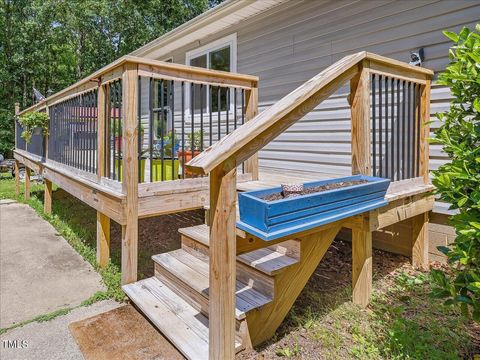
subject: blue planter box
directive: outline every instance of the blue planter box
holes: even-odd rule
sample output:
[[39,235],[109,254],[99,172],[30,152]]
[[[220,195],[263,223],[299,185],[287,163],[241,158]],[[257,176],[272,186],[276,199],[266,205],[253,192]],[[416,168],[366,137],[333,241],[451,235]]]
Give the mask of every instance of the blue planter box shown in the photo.
[[359,175],[305,183],[304,188],[314,187],[337,182],[364,180],[369,182],[361,184],[288,198],[272,201],[267,201],[260,198],[282,191],[281,187],[239,193],[240,221],[237,222],[237,227],[264,240],[272,240],[293,234],[381,207],[387,204],[384,198],[390,182],[388,179]]

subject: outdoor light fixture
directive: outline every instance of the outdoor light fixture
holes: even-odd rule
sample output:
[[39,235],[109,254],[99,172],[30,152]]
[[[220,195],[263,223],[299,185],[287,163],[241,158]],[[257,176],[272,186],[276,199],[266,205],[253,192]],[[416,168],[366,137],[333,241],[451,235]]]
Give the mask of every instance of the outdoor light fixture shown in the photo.
[[410,54],[411,60],[409,63],[410,65],[417,66],[422,66],[422,64],[424,60],[424,48],[420,48],[417,52],[411,52]]

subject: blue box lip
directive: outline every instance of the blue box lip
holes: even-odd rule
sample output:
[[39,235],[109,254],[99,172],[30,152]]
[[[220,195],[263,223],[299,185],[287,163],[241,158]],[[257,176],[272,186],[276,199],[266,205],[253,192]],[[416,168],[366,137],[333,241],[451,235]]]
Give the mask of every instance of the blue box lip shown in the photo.
[[[323,182],[328,183],[344,181],[365,180],[370,181],[367,183],[340,188],[333,189],[320,192],[303,195],[301,195],[301,199],[306,199],[320,195],[326,195],[346,189],[350,189],[355,187],[360,188],[368,186],[372,183],[390,183],[390,179],[383,178],[364,175],[351,175],[353,176],[312,181],[303,183],[303,185],[316,184]],[[264,204],[267,206],[281,204],[293,201],[298,201],[298,197],[295,197],[269,201],[262,199],[257,195],[261,194],[261,196],[270,194],[274,192],[281,192],[281,186],[266,189],[256,190],[239,193],[239,197],[247,197]]]

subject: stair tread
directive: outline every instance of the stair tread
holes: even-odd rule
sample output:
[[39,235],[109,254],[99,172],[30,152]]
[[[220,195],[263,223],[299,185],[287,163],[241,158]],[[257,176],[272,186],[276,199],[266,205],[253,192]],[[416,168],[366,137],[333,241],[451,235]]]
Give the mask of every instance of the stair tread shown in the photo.
[[[183,355],[190,359],[208,359],[208,345],[209,339],[208,318],[192,307],[184,300],[176,294],[157,278],[153,277],[129,284],[122,287],[124,291],[128,296],[138,307],[154,324],[177,348]],[[235,346],[237,351],[242,350],[242,345],[239,339],[236,337]]]
[[[274,275],[286,267],[298,263],[298,259],[294,258],[270,248],[263,248],[242,254],[237,256],[237,260],[258,270],[269,275]],[[209,245],[209,229],[207,225],[203,224],[185,228],[179,229],[180,233],[197,241],[208,247]]]
[[[208,260],[203,260],[182,249],[153,256],[152,259],[179,279],[204,296],[208,298],[209,280],[209,267]],[[260,307],[272,301],[272,299],[252,288],[252,287],[237,280],[236,289],[236,309],[235,313],[237,320],[241,320],[245,318],[247,312]]]

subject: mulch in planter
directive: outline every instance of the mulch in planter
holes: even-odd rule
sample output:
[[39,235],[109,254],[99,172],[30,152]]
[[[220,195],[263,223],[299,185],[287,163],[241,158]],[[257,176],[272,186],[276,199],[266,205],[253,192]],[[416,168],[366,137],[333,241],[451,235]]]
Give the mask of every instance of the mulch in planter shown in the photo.
[[[367,180],[355,180],[353,181],[335,182],[333,183],[322,185],[310,187],[306,187],[300,192],[295,195],[305,195],[313,193],[322,192],[329,190],[335,189],[352,186],[367,183]],[[287,198],[283,192],[278,192],[271,194],[267,195],[260,198],[268,202],[282,199]]]

